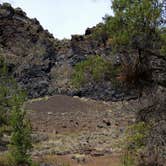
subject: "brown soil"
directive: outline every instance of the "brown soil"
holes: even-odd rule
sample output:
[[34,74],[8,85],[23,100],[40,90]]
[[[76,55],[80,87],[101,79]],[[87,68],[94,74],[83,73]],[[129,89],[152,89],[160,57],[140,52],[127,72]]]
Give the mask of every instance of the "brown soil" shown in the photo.
[[123,139],[125,130],[128,125],[132,124],[135,119],[135,113],[133,107],[134,105],[135,109],[137,105],[135,101],[121,103],[123,102],[112,103],[100,101],[96,101],[88,99],[75,97],[71,97],[58,95],[52,97],[34,101],[28,102],[25,107],[29,110],[29,115],[35,135],[35,150],[32,155],[43,159],[48,155],[52,155],[52,160],[56,159],[65,162],[69,162],[71,166],[78,166],[82,164],[78,162],[82,156],[77,159],[73,160],[69,156],[78,154],[79,155],[85,155],[86,162],[83,164],[86,166],[115,166],[119,165],[120,159],[119,155],[122,151],[123,143],[121,142]]
[[43,100],[35,102],[30,103],[26,106],[28,110],[33,110],[31,113],[31,119],[33,126],[37,131],[52,132],[74,132],[79,131],[84,129],[93,130],[96,126],[96,124],[104,118],[108,116],[107,115],[106,109],[108,109],[108,106],[104,105],[104,104],[93,101],[89,102],[79,100],[78,98],[74,98],[66,96],[62,96],[59,95],[52,97],[47,100]]
[[53,155],[55,156],[47,156],[44,158],[36,159],[43,162],[46,162],[53,165],[53,164],[57,163],[57,165],[60,163],[65,165],[68,166],[120,166],[121,164],[121,157],[117,155],[108,156],[107,154],[107,156],[99,157],[93,157],[89,156],[87,157],[85,162],[81,162],[79,163],[76,161],[72,159],[70,155],[62,156],[57,156]]

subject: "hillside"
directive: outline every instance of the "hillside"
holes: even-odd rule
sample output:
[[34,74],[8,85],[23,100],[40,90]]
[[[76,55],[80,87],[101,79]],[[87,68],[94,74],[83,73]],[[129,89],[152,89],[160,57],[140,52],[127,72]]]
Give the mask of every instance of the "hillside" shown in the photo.
[[[111,48],[106,44],[107,36],[99,37],[95,37],[97,27],[98,27],[102,26],[102,24],[99,24],[95,27],[89,28],[85,31],[85,35],[73,35],[71,40],[66,39],[62,40],[55,39],[48,31],[43,29],[38,20],[34,19],[29,19],[23,11],[19,8],[15,9],[10,6],[10,4],[4,4],[0,6],[0,20],[1,18],[0,27],[0,36],[1,34],[0,42],[1,54],[5,56],[9,69],[13,74],[17,80],[20,85],[27,91],[29,98],[41,97],[46,95],[63,94],[72,95],[70,96],[76,95],[90,97],[95,99],[110,100],[120,100],[125,97],[129,99],[132,98],[136,98],[137,94],[134,90],[130,92],[122,89],[125,88],[118,89],[114,88],[109,80],[105,80],[91,85],[87,85],[78,89],[71,86],[71,77],[73,70],[73,66],[80,61],[85,60],[88,56],[93,55],[99,55],[109,59],[111,52]],[[112,58],[112,61],[115,65],[119,63],[118,58]]]
[[[84,35],[73,34],[71,40],[67,39],[59,40],[42,27],[37,19],[30,19],[22,9],[18,8],[13,8],[9,3],[0,4],[0,56],[4,57],[10,75],[14,76],[20,87],[26,91],[28,95],[28,100],[25,104],[27,115],[31,122],[33,131],[32,135],[34,148],[32,152],[33,158],[45,164],[40,166],[49,166],[55,164],[49,161],[58,162],[63,160],[75,165],[81,164],[89,166],[96,165],[103,162],[103,166],[108,166],[108,163],[115,164],[119,164],[123,153],[125,152],[124,145],[129,142],[129,147],[142,146],[141,138],[146,141],[147,154],[142,154],[141,160],[150,160],[163,158],[166,159],[166,56],[164,56],[158,51],[149,49],[142,52],[146,55],[142,58],[141,64],[136,62],[139,51],[134,48],[131,56],[126,49],[115,54],[111,43],[112,39],[106,32],[100,31],[105,23],[100,23],[91,28],[87,28]],[[90,73],[83,73],[90,81],[78,87],[73,85],[73,76],[77,66],[81,73],[83,68]],[[133,127],[135,131],[130,135],[130,139],[126,141],[126,132]],[[95,66],[99,62],[93,61],[96,57],[100,60],[101,70]],[[8,148],[0,143],[0,151],[4,151]],[[101,81],[97,76],[96,81],[92,79],[93,74],[96,76],[101,75]],[[93,65],[98,69],[97,72],[89,69]],[[105,73],[104,68],[108,66],[109,71]],[[155,147],[156,153],[149,151]],[[123,67],[121,63],[123,61],[127,63]],[[5,142],[9,138],[4,134]],[[147,125],[139,127],[139,123]],[[145,165],[148,166],[159,166],[157,165]],[[147,138],[143,137],[148,134]]]

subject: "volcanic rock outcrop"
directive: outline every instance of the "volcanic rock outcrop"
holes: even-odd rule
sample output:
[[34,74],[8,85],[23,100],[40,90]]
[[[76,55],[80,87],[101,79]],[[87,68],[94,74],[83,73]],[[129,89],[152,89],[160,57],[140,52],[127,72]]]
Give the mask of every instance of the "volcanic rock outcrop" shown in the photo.
[[[93,31],[89,28],[86,32],[86,35],[73,35],[71,40],[66,39],[62,40],[55,39],[47,30],[44,30],[37,19],[29,19],[26,14],[22,9],[18,8],[14,9],[10,4],[6,3],[0,5],[0,52],[1,56],[4,56],[7,62],[9,70],[14,76],[20,85],[28,92],[28,96],[31,98],[39,97],[58,93],[73,94],[75,93],[68,84],[70,77],[72,68],[76,63],[86,59],[87,56],[93,54],[103,54],[105,55],[110,53],[104,49],[106,48],[99,46],[103,44],[88,37]],[[67,75],[63,74],[67,72]]]
[[[114,64],[118,63],[118,58],[114,58],[117,56],[109,56],[112,54],[111,47],[107,45],[107,34],[104,34],[98,38],[94,37],[96,33],[96,27],[102,26],[102,22],[95,27],[89,28],[85,31],[85,35],[73,35],[71,40],[66,39],[62,40],[55,39],[47,30],[44,30],[37,19],[31,19],[27,17],[26,13],[19,8],[14,9],[9,3],[5,3],[0,6],[0,54],[5,57],[10,73],[11,71],[19,84],[27,91],[29,98],[41,97],[47,95],[61,94],[74,95],[89,97],[96,99],[109,100],[117,100],[137,98],[137,92],[134,90],[117,89],[112,86],[111,82],[105,80],[96,84],[91,84],[76,90],[76,89],[71,86],[70,81],[74,65],[79,62],[86,59],[90,55],[99,55],[107,59],[112,60]],[[166,62],[165,58],[154,55],[149,55],[149,61],[151,65],[153,80],[157,81],[160,84],[165,85],[166,77]]]

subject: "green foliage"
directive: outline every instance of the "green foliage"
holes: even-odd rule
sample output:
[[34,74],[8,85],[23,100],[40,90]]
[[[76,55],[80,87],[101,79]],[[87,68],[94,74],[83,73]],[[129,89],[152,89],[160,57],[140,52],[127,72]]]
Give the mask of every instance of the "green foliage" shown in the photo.
[[108,38],[108,42],[112,48],[115,53],[119,53],[121,61],[122,68],[124,69],[120,74],[119,80],[127,84],[127,85],[131,83],[135,85],[140,85],[143,81],[148,80],[151,75],[151,71],[149,70],[149,66],[146,60],[150,52],[159,53],[160,51],[161,55],[166,55],[166,42],[165,31],[162,30],[162,27],[165,27],[165,15],[163,11],[165,10],[164,6],[165,0],[157,1],[159,0],[133,0],[135,1],[127,0],[112,0],[112,8],[115,16],[108,16],[104,18],[105,22],[105,28],[110,37]]
[[13,101],[14,96],[19,92],[18,87],[14,79],[10,76],[8,72],[7,67],[3,58],[1,56],[0,58],[0,135],[2,136],[4,132],[8,132],[10,129],[10,118],[12,107],[16,105],[15,104]]
[[106,76],[111,78],[111,76],[115,76],[116,74],[116,70],[114,69],[113,68],[110,62],[106,61],[106,60],[99,56],[91,56],[87,58],[87,60],[79,62],[80,63],[76,64],[72,78],[72,84],[77,87],[79,87],[87,83],[97,82],[103,80]]
[[25,164],[25,163],[30,165],[30,155],[29,153],[32,147],[31,134],[31,127],[29,122],[26,118],[26,114],[25,110],[22,109],[22,106],[25,100],[25,96],[23,92],[22,91],[18,91],[18,93],[14,96],[12,101],[14,104],[13,108],[12,106],[11,122],[12,132],[10,144],[10,152],[13,159],[17,164]]
[[7,70],[4,59],[1,58],[0,61],[0,113],[0,131],[1,137],[3,136],[4,132],[5,132],[10,129],[11,136],[10,145],[9,144],[10,150],[10,155],[8,155],[8,161],[11,163],[8,165],[16,166],[19,164],[26,164],[24,163],[30,164],[30,158],[29,151],[32,147],[31,142],[31,128],[30,124],[26,119],[26,112],[22,109],[24,101],[25,101],[26,97],[25,93],[20,89],[15,81],[9,74]]
[[132,155],[131,153],[132,152],[126,151],[122,157],[122,166],[134,166],[135,164],[135,160]]
[[10,104],[12,93],[13,93],[11,88],[10,87],[13,81],[13,80],[8,77],[7,74],[7,70],[6,66],[2,57],[0,57],[0,135],[2,138],[3,133],[6,132],[7,127],[9,124],[9,118],[8,113],[10,110],[11,102]]
[[[18,165],[11,155],[10,153],[4,153],[6,154],[1,154],[0,157],[0,166],[18,166]],[[31,161],[30,164],[32,166],[39,166],[39,163],[35,161]]]
[[161,55],[166,56],[166,28],[162,28],[160,38],[161,36],[161,47],[160,51]]
[[136,0],[132,1],[128,0],[113,0],[112,3],[112,8],[114,13],[114,17],[108,17],[105,22],[106,22],[106,26],[112,38],[112,44],[113,48],[117,51],[120,51],[130,49],[146,50],[147,49],[154,49],[158,48],[159,36],[158,32],[160,24],[162,9],[162,0],[161,2],[157,0]]
[[93,33],[92,34],[92,38],[100,44],[102,44],[106,45],[109,35],[108,31],[107,31],[104,23],[101,23],[97,25],[96,26]]
[[146,122],[140,122],[135,124],[134,124],[129,127],[126,132],[125,145],[124,154],[122,160],[122,165],[125,166],[132,166],[136,165],[138,159],[139,153],[145,149],[146,144],[146,140],[150,130],[150,126],[146,124],[144,123]]
[[148,125],[143,122],[138,122],[140,123],[137,123],[129,127],[127,131],[127,148],[131,150],[137,150],[142,149],[145,145],[147,136],[149,132],[150,127]]

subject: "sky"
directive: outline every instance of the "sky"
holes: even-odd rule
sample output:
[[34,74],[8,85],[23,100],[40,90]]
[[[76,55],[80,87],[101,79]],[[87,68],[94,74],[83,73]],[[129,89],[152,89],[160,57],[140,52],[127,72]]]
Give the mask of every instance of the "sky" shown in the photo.
[[96,25],[98,23],[102,21],[102,17],[106,14],[112,14],[111,11],[111,7],[110,9],[111,4],[110,0],[0,0],[0,2],[8,2],[12,4],[12,6],[16,7],[20,7],[27,13],[28,17],[33,18],[37,18],[45,29],[48,29],[50,33],[52,33],[55,37],[60,39],[65,38],[70,38],[72,34],[84,34],[85,31],[87,27],[92,27]]

